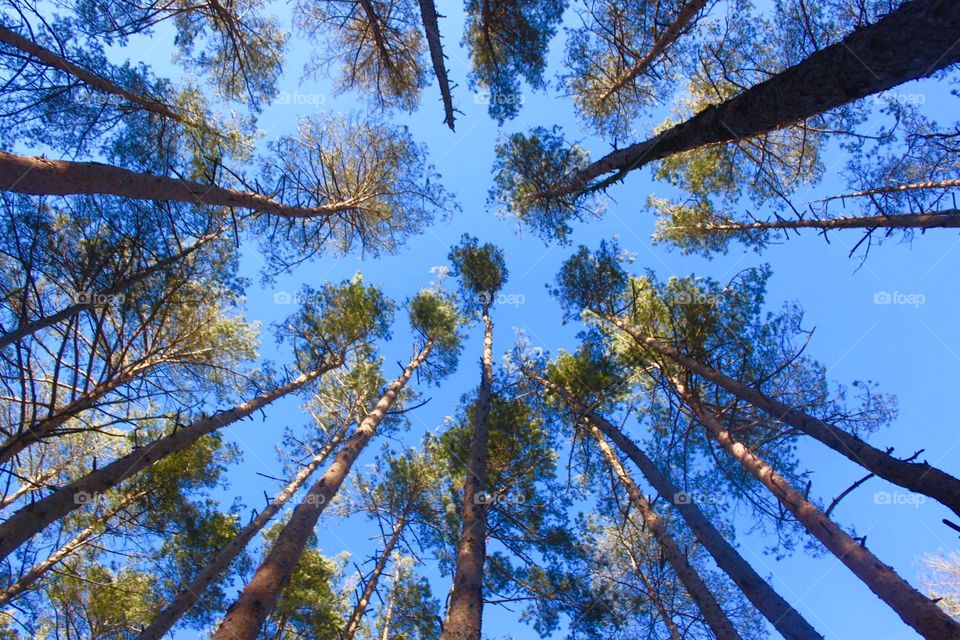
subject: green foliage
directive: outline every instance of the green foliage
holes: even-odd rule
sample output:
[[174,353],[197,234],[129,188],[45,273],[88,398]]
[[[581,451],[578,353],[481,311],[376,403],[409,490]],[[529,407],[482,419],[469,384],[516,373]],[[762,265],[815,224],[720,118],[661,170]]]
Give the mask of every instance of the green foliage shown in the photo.
[[571,231],[570,222],[582,219],[599,209],[591,197],[577,192],[568,186],[572,177],[588,163],[588,154],[579,145],[566,143],[558,126],[551,129],[536,127],[527,134],[515,133],[498,142],[495,148],[494,185],[489,194],[489,200],[496,205],[501,216],[516,218],[521,225],[527,226],[543,238],[566,242]]
[[429,583],[425,578],[416,576],[411,571],[397,570],[398,574],[392,587],[394,600],[392,617],[390,625],[390,638],[397,640],[437,640],[440,635],[440,619],[441,609],[439,601],[433,596]]
[[577,252],[563,263],[556,280],[556,285],[552,292],[559,302],[564,312],[564,318],[568,320],[579,316],[585,310],[590,310],[596,313],[616,313],[620,308],[622,298],[628,290],[629,279],[620,264],[620,248],[615,242],[602,241],[598,249],[593,252],[583,245],[579,246]]
[[486,309],[494,303],[499,292],[507,279],[508,274],[502,250],[490,243],[480,244],[477,238],[465,234],[461,238],[459,245],[453,247],[448,255],[448,260],[452,263],[454,276],[460,278],[463,306],[469,310]]
[[418,371],[432,379],[443,376],[455,370],[462,347],[462,327],[465,320],[460,314],[452,297],[433,290],[422,290],[408,303],[411,326],[424,342],[433,340],[434,346],[427,366]]

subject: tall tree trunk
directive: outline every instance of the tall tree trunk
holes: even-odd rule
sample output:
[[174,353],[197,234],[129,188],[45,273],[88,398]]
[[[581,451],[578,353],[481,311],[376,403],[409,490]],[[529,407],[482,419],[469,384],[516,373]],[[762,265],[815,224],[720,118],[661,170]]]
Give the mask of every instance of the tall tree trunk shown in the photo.
[[433,0],[419,0],[421,18],[429,48],[434,72],[438,82],[444,107],[445,117],[443,121],[453,132],[455,120],[451,89],[445,64],[445,56],[442,49],[441,37],[439,31],[438,14]]
[[371,574],[368,579],[361,595],[349,618],[345,627],[340,636],[340,640],[353,640],[358,630],[382,575],[389,561],[390,555],[398,542],[406,523],[404,513],[398,519],[388,540]]
[[258,193],[237,191],[232,189],[159,175],[136,172],[111,165],[92,162],[75,162],[17,155],[0,150],[0,190],[33,195],[63,195],[92,194],[111,195],[143,200],[176,201],[192,204],[243,208],[289,218],[304,219],[329,217],[356,208],[362,202],[351,200],[313,207],[289,206]]
[[345,437],[345,432],[341,431],[306,465],[284,489],[280,491],[265,509],[254,518],[200,570],[191,582],[179,591],[176,597],[164,608],[138,636],[138,640],[160,640],[186,612],[192,608],[210,585],[215,582],[246,547],[253,538],[296,493],[321,464],[322,465]]
[[323,369],[306,373],[289,383],[276,388],[230,409],[199,420],[145,446],[136,448],[128,454],[69,483],[51,494],[20,509],[0,525],[0,560],[7,557],[12,551],[53,522],[79,508],[99,494],[113,487],[170,454],[183,450],[204,436],[250,415],[282,397],[299,389],[338,365],[331,364]]
[[393,583],[389,594],[385,614],[384,612],[383,618],[382,629],[380,635],[380,640],[389,640],[390,628],[396,603],[396,593],[399,577],[399,572]]
[[[684,640],[679,628],[673,618],[670,611],[668,611],[657,589],[656,585],[652,584],[637,561],[633,553],[633,550],[628,548],[627,551],[630,555],[630,559],[635,573],[642,583],[648,597],[653,603],[659,616],[666,627],[671,640]],[[630,544],[625,541],[620,541],[625,545]]]
[[960,515],[960,480],[925,462],[916,463],[900,460],[870,445],[852,434],[766,396],[756,389],[750,387],[684,354],[675,348],[644,334],[618,318],[608,317],[609,321],[640,343],[665,356],[689,371],[717,385],[742,400],[762,410],[775,419],[786,424],[815,439],[885,480],[938,501]]
[[0,605],[5,605],[22,593],[55,566],[82,547],[100,536],[107,528],[107,522],[113,517],[147,493],[147,490],[140,490],[127,495],[105,513],[98,515],[96,521],[84,529],[44,560],[34,566],[22,576],[13,584],[0,591]]
[[287,584],[301,557],[323,511],[337,493],[351,467],[374,435],[376,429],[394,403],[414,372],[426,359],[434,344],[429,340],[423,348],[409,363],[400,376],[389,384],[381,398],[347,441],[323,476],[312,486],[302,502],[297,507],[256,572],[228,611],[226,617],[214,635],[212,640],[255,640],[268,616],[274,609],[281,592]]
[[[613,152],[589,165],[574,175],[569,184],[557,190],[557,195],[602,188],[621,178],[627,173],[654,161],[697,148],[760,135],[912,80],[925,77],[960,60],[960,47],[955,46],[960,34],[960,4],[953,0],[912,0],[873,24],[855,31],[838,43],[816,51],[803,61],[719,104],[708,107],[687,120],[647,140]],[[618,173],[594,186],[590,181],[611,172]]]
[[702,406],[696,392],[674,377],[671,382],[683,400],[709,435],[748,472],[769,490],[809,533],[819,541],[859,578],[907,624],[928,640],[957,640],[960,636],[960,623],[950,617],[932,600],[916,590],[895,572],[893,568],[886,565],[826,516],[768,464],[744,445],[735,441],[719,420],[715,412]]
[[[174,254],[156,262],[100,291],[92,292],[102,296],[110,296],[120,294],[153,275],[185,259],[206,244],[220,236],[220,232],[216,231],[202,236],[195,241],[192,245]],[[84,303],[77,302],[50,314],[42,316],[33,320],[23,321],[14,329],[0,336],[0,349],[20,340],[41,330],[55,325],[92,306],[92,302]]]
[[718,567],[726,573],[756,608],[786,640],[823,640],[823,636],[818,633],[802,615],[780,596],[773,587],[762,578],[713,525],[694,502],[677,500],[680,490],[633,441],[617,427],[583,404],[566,390],[534,373],[525,371],[528,376],[562,399],[591,426],[595,426],[630,458],[657,493],[666,501],[672,503],[699,542],[714,559]]
[[733,219],[715,223],[707,223],[691,226],[694,230],[708,234],[729,234],[749,231],[811,228],[823,231],[850,229],[906,229],[955,228],[960,226],[960,211],[955,209],[928,213],[841,217],[835,218],[780,219],[752,222],[738,222]]
[[170,106],[152,98],[123,89],[108,79],[90,72],[49,50],[7,28],[0,26],[0,42],[15,48],[48,66],[74,77],[89,86],[105,93],[118,96],[130,103],[138,106],[149,112],[194,128],[202,127],[208,129],[203,125],[193,121]]
[[960,179],[946,179],[944,180],[928,181],[895,185],[882,186],[855,192],[836,195],[819,200],[819,202],[825,202],[842,199],[896,193],[902,193],[915,190],[923,190],[944,189],[960,187]]
[[482,312],[484,330],[481,383],[474,411],[474,429],[468,456],[463,495],[462,511],[463,515],[462,528],[458,543],[456,565],[449,605],[440,640],[480,640],[481,634],[483,599],[483,576],[486,551],[486,540],[488,497],[486,490],[486,479],[489,431],[489,418],[492,400],[493,370],[492,342],[493,338],[493,327],[488,303],[483,305]]
[[637,77],[646,72],[660,54],[673,45],[682,32],[708,2],[708,0],[689,0],[681,9],[671,24],[658,37],[647,52],[637,63],[603,93],[600,99],[601,102],[607,101],[613,94],[618,92]]
[[606,461],[625,488],[632,506],[640,513],[641,517],[660,547],[663,555],[704,617],[705,622],[718,640],[728,639],[739,640],[740,636],[702,578],[680,549],[666,525],[639,489],[597,426],[590,423],[589,429]]

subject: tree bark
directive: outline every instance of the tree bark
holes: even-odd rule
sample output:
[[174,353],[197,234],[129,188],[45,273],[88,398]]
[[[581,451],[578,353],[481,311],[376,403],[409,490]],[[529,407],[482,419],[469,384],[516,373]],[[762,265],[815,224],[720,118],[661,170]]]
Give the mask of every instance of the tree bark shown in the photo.
[[694,391],[678,379],[670,379],[678,393],[708,434],[747,471],[770,491],[810,534],[818,540],[858,577],[875,594],[898,614],[903,621],[928,640],[957,640],[960,636],[960,624],[944,612],[937,603],[916,590],[895,572],[893,568],[886,565],[826,516],[767,463],[741,443],[736,442],[717,417],[716,413],[703,407]]
[[572,396],[568,391],[532,372],[526,371],[524,373],[561,398],[590,425],[596,427],[630,458],[653,488],[664,500],[672,503],[699,542],[714,559],[718,567],[726,573],[756,608],[786,640],[823,640],[823,636],[817,632],[803,616],[779,595],[772,586],[764,580],[713,525],[693,501],[677,500],[680,490],[633,441],[614,425]]
[[486,489],[487,458],[490,426],[489,417],[492,401],[493,367],[492,343],[493,337],[493,325],[489,312],[489,304],[484,304],[482,311],[484,331],[481,383],[474,413],[474,430],[471,441],[464,484],[462,511],[463,515],[462,528],[458,543],[456,566],[450,600],[440,640],[481,640],[483,598],[483,575],[486,550],[487,511],[489,499]]
[[195,605],[207,588],[219,578],[253,538],[296,493],[315,471],[319,466],[323,464],[343,439],[345,435],[342,431],[322,449],[271,502],[265,509],[254,518],[226,545],[218,552],[216,556],[199,571],[194,579],[164,608],[138,636],[138,640],[161,640],[179,619]]
[[335,366],[331,365],[321,370],[316,370],[302,375],[293,381],[240,404],[229,410],[219,412],[210,417],[200,419],[146,446],[136,448],[128,454],[107,465],[71,482],[47,496],[22,508],[0,525],[0,561],[24,542],[53,522],[77,509],[100,493],[113,487],[170,454],[183,450],[204,436],[250,415],[281,397],[299,389]]
[[340,640],[353,640],[357,632],[382,575],[389,561],[390,556],[400,537],[406,524],[405,515],[401,515],[396,524],[367,582],[359,599],[350,616],[344,629],[341,633]]
[[590,423],[589,429],[606,461],[625,488],[631,504],[638,512],[660,547],[663,555],[704,617],[705,622],[717,639],[740,640],[740,636],[700,575],[680,549],[666,525],[637,486],[597,426]]
[[228,611],[226,617],[214,635],[212,640],[255,640],[297,565],[324,509],[335,496],[355,461],[374,435],[376,429],[394,403],[414,372],[426,359],[434,344],[429,340],[424,347],[409,363],[398,378],[391,382],[373,409],[352,434],[322,477],[313,485],[304,499],[296,508],[262,563]]
[[[175,254],[158,261],[102,290],[94,293],[103,296],[108,296],[120,294],[136,284],[145,280],[149,277],[183,260],[203,246],[220,236],[220,232],[214,232],[204,235],[197,239],[191,246],[181,250]],[[82,303],[77,302],[55,312],[20,324],[14,329],[9,332],[0,335],[0,349],[5,347],[39,331],[57,324],[92,306],[92,302]]]
[[437,11],[433,0],[419,0],[421,18],[429,49],[434,72],[438,82],[444,107],[445,117],[443,122],[454,132],[454,124],[455,120],[451,89],[445,64],[439,27]]
[[111,165],[92,162],[75,162],[17,155],[0,150],[0,190],[33,195],[67,195],[90,194],[111,195],[143,200],[176,201],[192,204],[243,208],[288,218],[303,219],[330,217],[355,208],[360,202],[348,201],[313,207],[288,206],[261,194],[237,190],[159,175],[136,172]]
[[675,348],[643,334],[618,318],[609,317],[606,319],[629,335],[635,340],[677,363],[682,367],[724,389],[740,399],[762,410],[775,419],[788,425],[813,438],[880,477],[892,483],[936,500],[960,516],[960,480],[925,462],[909,462],[900,460],[841,429],[782,403],[684,354]]
[[[719,104],[710,106],[683,122],[650,139],[613,152],[589,165],[573,176],[569,184],[558,191],[557,195],[603,188],[634,170],[654,161],[697,148],[760,135],[909,81],[927,76],[960,60],[960,47],[955,43],[960,36],[960,4],[953,0],[912,0],[873,24],[855,31],[838,43],[816,51],[803,61]],[[613,176],[593,186],[590,181],[611,172],[618,172]]]
[[603,93],[600,100],[605,101],[647,70],[658,56],[674,43],[693,18],[704,8],[709,0],[692,0],[684,5],[671,24],[663,31],[643,57],[625,74]]
[[955,228],[960,226],[960,210],[952,210],[912,214],[899,214],[868,216],[857,216],[834,218],[786,219],[751,222],[743,222],[729,221],[690,226],[695,230],[710,234],[719,233],[728,234],[748,231],[813,228],[824,231],[848,229],[875,229],[879,228],[898,229],[908,229]]

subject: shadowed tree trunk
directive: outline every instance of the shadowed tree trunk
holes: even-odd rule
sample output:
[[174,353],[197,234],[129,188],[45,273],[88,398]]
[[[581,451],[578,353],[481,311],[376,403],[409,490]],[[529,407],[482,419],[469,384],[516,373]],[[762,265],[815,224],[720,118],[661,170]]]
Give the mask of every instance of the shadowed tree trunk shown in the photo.
[[713,525],[694,502],[675,500],[680,490],[654,463],[640,448],[617,427],[584,405],[566,390],[534,373],[525,370],[525,374],[562,399],[591,426],[595,426],[630,458],[653,488],[665,501],[672,502],[684,521],[694,534],[697,540],[714,559],[718,567],[725,572],[757,609],[786,640],[823,640],[823,636],[818,633],[801,614],[788,603],[751,566]]
[[210,585],[215,582],[246,547],[253,538],[296,493],[320,465],[324,463],[346,435],[342,431],[322,449],[270,503],[265,509],[254,518],[225,546],[220,550],[214,558],[199,571],[194,579],[180,591],[173,601],[161,610],[148,626],[138,635],[138,640],[160,640],[186,612],[192,608]]
[[450,85],[448,77],[439,29],[438,16],[435,5],[433,0],[419,0],[421,18],[429,48],[432,63],[441,94],[445,115],[444,122],[453,132],[455,119]]
[[868,216],[858,216],[830,218],[781,219],[750,222],[738,222],[734,220],[725,220],[694,225],[688,228],[704,234],[733,234],[743,232],[769,230],[785,230],[810,228],[822,231],[849,229],[914,229],[953,228],[960,227],[960,210],[952,210],[912,214],[899,214]]
[[288,582],[300,559],[324,509],[335,496],[355,461],[374,435],[375,431],[415,371],[426,359],[433,346],[433,341],[428,341],[423,348],[410,362],[399,377],[389,384],[381,398],[347,441],[323,476],[312,486],[302,502],[298,505],[258,569],[228,611],[226,617],[214,635],[213,640],[255,640],[267,618],[275,607],[280,594]]
[[440,640],[480,640],[481,634],[483,599],[483,574],[486,551],[487,510],[486,477],[489,434],[489,416],[492,399],[493,365],[492,345],[493,337],[493,324],[490,315],[490,305],[488,301],[481,307],[484,329],[481,383],[474,411],[474,426],[467,464],[463,496],[463,522],[457,550],[456,567],[449,604]]
[[[589,429],[605,459],[626,490],[631,504],[640,514],[645,524],[659,545],[664,556],[703,616],[706,623],[718,640],[728,639],[739,640],[741,637],[701,577],[682,552],[663,521],[639,489],[597,426],[590,423]],[[670,625],[671,619],[665,615],[665,620]]]
[[[912,0],[872,25],[857,30],[838,43],[817,51],[801,62],[721,103],[707,108],[685,121],[648,140],[615,151],[592,163],[574,175],[569,185],[560,188],[557,195],[603,188],[622,178],[629,172],[657,160],[693,149],[759,135],[817,115],[829,110],[909,81],[927,76],[960,60],[960,4],[953,0]],[[617,173],[593,186],[592,180],[611,172]]]
[[909,462],[898,459],[874,447],[857,437],[832,425],[766,396],[759,391],[727,376],[722,373],[643,333],[618,318],[608,317],[607,320],[629,335],[639,343],[672,360],[692,373],[698,375],[765,412],[773,418],[782,422],[815,439],[885,480],[938,501],[960,515],[960,480],[925,462]]
[[875,594],[898,614],[903,621],[928,640],[955,640],[960,637],[960,624],[940,608],[936,602],[916,590],[895,572],[893,568],[886,565],[826,516],[768,464],[742,444],[735,441],[719,420],[716,412],[702,406],[696,392],[679,379],[671,378],[671,382],[682,399],[708,434],[747,471],[770,491],[810,534],[818,540],[860,579]]
[[0,559],[6,558],[12,551],[53,522],[84,505],[96,495],[113,487],[170,454],[183,450],[204,436],[250,415],[278,399],[299,389],[340,364],[307,373],[288,383],[228,410],[219,412],[210,417],[201,419],[145,446],[136,448],[127,455],[64,486],[51,494],[20,509],[0,525]]
[[65,195],[92,194],[111,195],[136,199],[185,202],[190,204],[245,208],[258,212],[299,219],[320,218],[351,210],[362,202],[349,201],[314,207],[304,207],[285,205],[264,195],[164,176],[137,172],[110,165],[91,162],[77,162],[22,156],[0,151],[0,190],[33,195]]

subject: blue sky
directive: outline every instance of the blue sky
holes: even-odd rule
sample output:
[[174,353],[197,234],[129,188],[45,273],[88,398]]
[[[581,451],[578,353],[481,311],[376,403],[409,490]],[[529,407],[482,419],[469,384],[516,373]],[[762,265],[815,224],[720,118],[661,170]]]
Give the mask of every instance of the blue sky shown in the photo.
[[[641,206],[650,193],[665,193],[644,170],[610,192],[613,198],[604,217],[574,226],[573,243],[594,246],[602,239],[618,236],[623,247],[637,255],[635,270],[652,269],[661,277],[694,273],[724,281],[743,268],[768,263],[774,267],[767,301],[771,308],[796,300],[806,311],[807,326],[817,328],[807,351],[826,365],[830,379],[837,382],[871,379],[899,397],[900,415],[891,427],[871,439],[877,446],[894,446],[903,457],[923,447],[926,459],[954,475],[960,474],[960,432],[953,403],[958,391],[960,348],[954,321],[960,310],[956,289],[960,236],[951,231],[931,231],[906,246],[895,239],[873,248],[864,266],[846,254],[859,237],[856,232],[831,234],[829,243],[811,233],[768,248],[761,256],[735,247],[729,254],[710,261],[685,256],[649,242],[654,220]],[[560,309],[544,290],[573,247],[548,246],[534,236],[519,234],[514,221],[498,219],[486,202],[495,140],[500,132],[466,82],[467,58],[459,44],[463,21],[461,2],[438,2],[455,103],[461,111],[454,134],[444,127],[437,86],[428,86],[417,114],[395,114],[429,150],[430,158],[463,208],[461,213],[422,230],[395,254],[372,260],[324,258],[301,266],[269,288],[258,287],[257,271],[262,264],[253,247],[244,247],[243,271],[255,281],[248,293],[248,316],[269,326],[294,311],[292,306],[274,303],[276,293],[351,277],[358,270],[398,301],[410,296],[432,281],[431,267],[445,264],[448,250],[465,231],[503,247],[511,275],[503,292],[522,304],[495,307],[497,357],[514,344],[514,326],[551,351],[575,348],[576,325],[562,326]],[[828,639],[867,637],[883,640],[917,637],[837,560],[798,553],[780,562],[762,552],[771,540],[743,534],[739,539],[741,551]],[[921,554],[960,550],[957,536],[939,522],[949,512],[930,501],[910,505],[892,486],[875,479],[847,498],[834,513],[840,523],[868,536],[868,548],[916,585]],[[284,428],[306,425],[298,399],[287,399],[269,408],[264,415],[227,431],[244,452],[244,462],[230,470],[230,495],[243,496],[248,506],[260,506],[263,492],[273,493],[277,485],[255,474],[280,475],[281,466],[273,448]],[[363,109],[352,96],[333,97],[329,82],[298,82],[307,54],[299,43],[289,54],[282,89],[288,98],[266,109],[259,123],[267,139],[294,131],[297,116],[317,111]],[[459,370],[436,388],[424,390],[431,402],[410,415],[411,431],[404,439],[411,443],[455,413],[460,395],[478,384],[480,343],[475,329],[466,343]],[[813,495],[827,502],[863,472],[816,442],[801,442],[797,455],[814,474]],[[525,130],[532,126],[562,124],[570,137],[581,138],[569,102],[552,89],[545,94],[524,93],[525,104],[518,118],[507,123],[502,132]],[[362,520],[340,521],[327,514],[317,529],[322,548],[328,556],[349,550],[358,561],[372,550],[375,528]],[[511,613],[488,607],[484,629],[489,638],[537,638],[538,634],[517,624]],[[955,112],[955,99],[923,82],[900,90],[926,96],[925,112],[937,116]],[[151,46],[140,50],[160,75],[178,76],[166,59],[170,33],[161,28]],[[387,364],[408,358],[411,345],[404,315],[400,313],[392,342],[383,346]],[[922,295],[923,304],[874,304],[879,292]],[[265,331],[261,353],[283,364],[290,361]],[[553,42],[549,78],[553,84],[561,64],[562,33]],[[450,580],[430,572],[436,595],[445,596]],[[601,155],[608,149],[601,141],[580,134],[593,154]],[[827,154],[827,167],[840,169],[844,157],[834,149]],[[356,468],[359,473],[383,444],[374,442]],[[876,492],[891,492],[891,504],[877,504]],[[637,125],[641,132],[657,120],[652,117]],[[288,5],[276,4],[275,11],[288,12]]]

